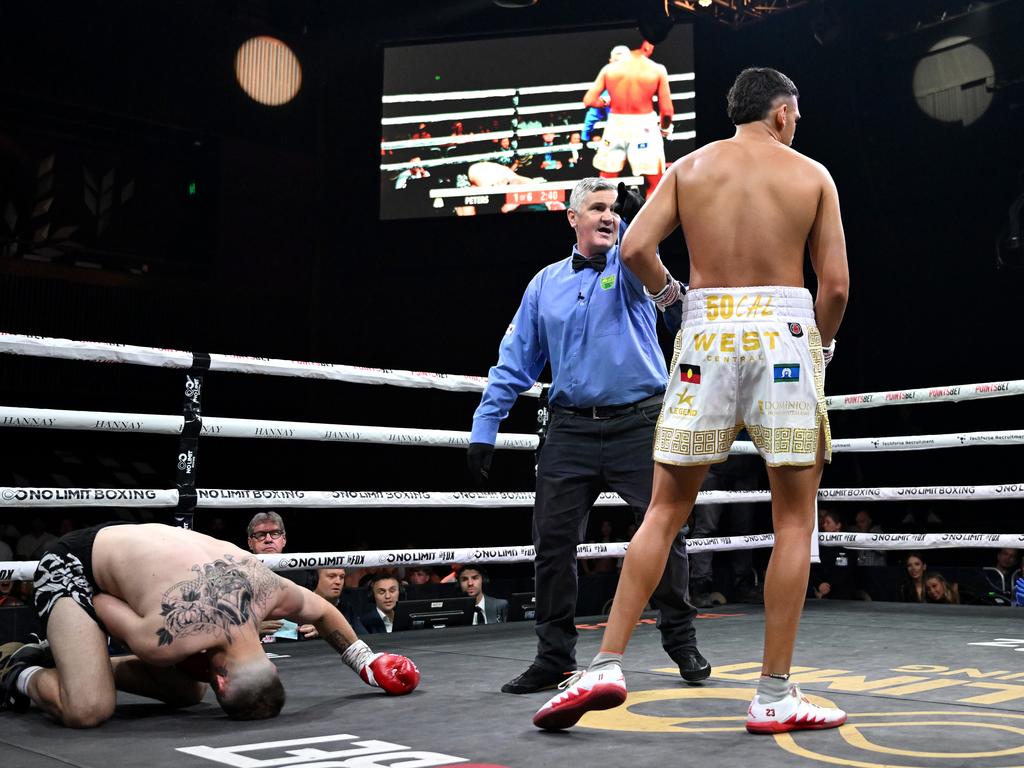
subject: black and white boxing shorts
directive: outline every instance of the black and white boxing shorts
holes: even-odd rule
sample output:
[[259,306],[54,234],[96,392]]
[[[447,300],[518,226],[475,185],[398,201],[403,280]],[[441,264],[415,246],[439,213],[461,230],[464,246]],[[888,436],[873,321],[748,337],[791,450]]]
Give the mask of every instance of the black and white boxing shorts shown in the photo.
[[92,596],[97,590],[92,565],[92,552],[95,538],[99,530],[109,526],[123,524],[119,522],[108,522],[95,526],[70,532],[46,548],[39,561],[34,576],[34,603],[45,633],[49,617],[59,599],[66,597],[72,599],[102,628],[92,604]]

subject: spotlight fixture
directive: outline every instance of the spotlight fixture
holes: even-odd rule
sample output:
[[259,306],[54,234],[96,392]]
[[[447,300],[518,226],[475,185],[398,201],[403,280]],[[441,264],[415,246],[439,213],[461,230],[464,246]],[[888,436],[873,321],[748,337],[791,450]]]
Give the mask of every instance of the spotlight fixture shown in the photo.
[[698,5],[705,8],[709,7],[713,4],[713,0],[698,0]]
[[302,78],[301,66],[293,51],[283,41],[267,36],[258,36],[248,40],[239,48],[235,58],[235,73],[239,84],[246,94],[259,103],[269,106],[279,106],[292,100],[301,88]]

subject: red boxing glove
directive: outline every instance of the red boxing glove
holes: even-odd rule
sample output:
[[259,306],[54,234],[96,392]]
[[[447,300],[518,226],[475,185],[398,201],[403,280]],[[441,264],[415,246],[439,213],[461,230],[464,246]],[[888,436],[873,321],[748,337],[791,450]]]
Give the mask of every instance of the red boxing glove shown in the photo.
[[359,672],[360,677],[369,685],[382,688],[388,695],[404,695],[411,692],[417,687],[420,680],[420,674],[414,663],[406,657],[400,655],[384,653],[373,654],[368,663],[360,667]]

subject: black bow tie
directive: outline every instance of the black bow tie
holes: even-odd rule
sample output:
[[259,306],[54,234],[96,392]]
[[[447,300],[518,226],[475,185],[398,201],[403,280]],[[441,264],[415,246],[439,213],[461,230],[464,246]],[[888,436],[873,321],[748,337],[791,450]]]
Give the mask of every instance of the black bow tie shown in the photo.
[[587,258],[575,251],[572,256],[572,269],[577,272],[586,267],[592,268],[599,273],[603,271],[607,263],[606,254],[596,254],[590,258]]

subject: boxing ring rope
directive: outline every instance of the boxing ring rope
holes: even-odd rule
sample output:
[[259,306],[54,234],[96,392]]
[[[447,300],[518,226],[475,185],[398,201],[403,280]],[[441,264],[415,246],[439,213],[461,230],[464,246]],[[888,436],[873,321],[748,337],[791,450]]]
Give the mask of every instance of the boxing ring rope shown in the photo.
[[[364,568],[384,566],[407,567],[417,565],[429,566],[472,563],[505,564],[529,562],[536,558],[533,545],[504,547],[477,547],[423,550],[381,550],[349,552],[255,555],[272,570],[279,571],[326,568]],[[1024,542],[1024,534],[882,534],[860,533],[818,533],[819,545],[872,550],[909,550],[971,547],[980,548],[1020,547]],[[758,534],[746,536],[687,539],[687,548],[690,553],[770,548],[774,545],[774,534]],[[629,542],[579,544],[577,548],[577,559],[622,558],[628,552]],[[33,561],[0,562],[0,578],[12,580],[32,580],[37,563]]]
[[[210,371],[268,375],[416,388],[428,388],[462,392],[483,392],[487,383],[486,377],[375,368],[356,366],[210,353]],[[48,358],[110,363],[123,363],[165,368],[190,369],[195,365],[196,353],[169,349],[25,335],[0,332],[0,353]],[[959,402],[1024,394],[1024,379],[831,396],[824,398],[828,411],[849,410],[921,403]],[[543,384],[536,383],[521,395],[539,397]]]
[[[354,508],[363,509],[386,508],[528,508],[534,505],[534,492],[342,491],[207,489],[197,489],[197,508]],[[39,487],[0,486],[0,508],[52,507],[71,508],[103,507],[132,508],[175,507],[178,502],[178,491],[174,489]],[[976,486],[949,486],[830,488],[818,489],[818,501],[876,502],[900,500],[931,501],[961,499],[973,500],[1024,499],[1024,483]],[[695,505],[771,502],[770,491],[714,491],[698,492]],[[599,494],[594,507],[626,506],[616,493]]]
[[[470,444],[470,432],[460,431],[283,421],[203,416],[200,436],[210,437],[302,440],[311,441],[464,448]],[[151,414],[68,410],[0,406],[0,427],[175,435],[182,433],[183,416]],[[832,453],[861,453],[926,450],[997,445],[1024,445],[1024,430],[1003,430],[927,435],[832,439]],[[519,450],[537,450],[540,437],[527,433],[498,433],[495,448]],[[758,453],[751,441],[735,441],[730,451],[730,455],[750,455]]]
[[[228,372],[338,381],[353,383],[400,386],[411,388],[428,388],[464,392],[483,392],[487,383],[486,377],[375,368],[314,362],[209,353],[210,372]],[[0,353],[48,358],[108,363],[119,363],[188,370],[195,366],[198,353],[152,347],[23,335],[0,332]],[[539,397],[543,385],[537,383],[521,394],[532,397]]]
[[[481,98],[495,98],[562,92],[587,91],[594,81],[585,82],[538,86],[509,87],[496,89],[455,91],[431,93],[414,93],[386,95],[382,97],[382,104],[427,102]],[[671,74],[667,76],[668,82],[692,81],[696,78],[694,72]]]
[[[541,136],[546,133],[568,133],[582,131],[584,123],[556,125],[520,129],[516,131],[509,130],[495,131],[478,134],[468,134],[441,136],[428,138],[385,141],[381,143],[381,148],[387,150],[429,147],[441,147],[484,140],[496,141],[505,138],[536,136]],[[695,112],[673,114],[673,122],[689,121],[695,119]],[[592,126],[599,129],[607,125],[606,121],[599,121]],[[572,145],[582,149],[582,144]],[[578,105],[574,105],[572,109],[579,109]],[[544,147],[545,152],[549,149]]]

